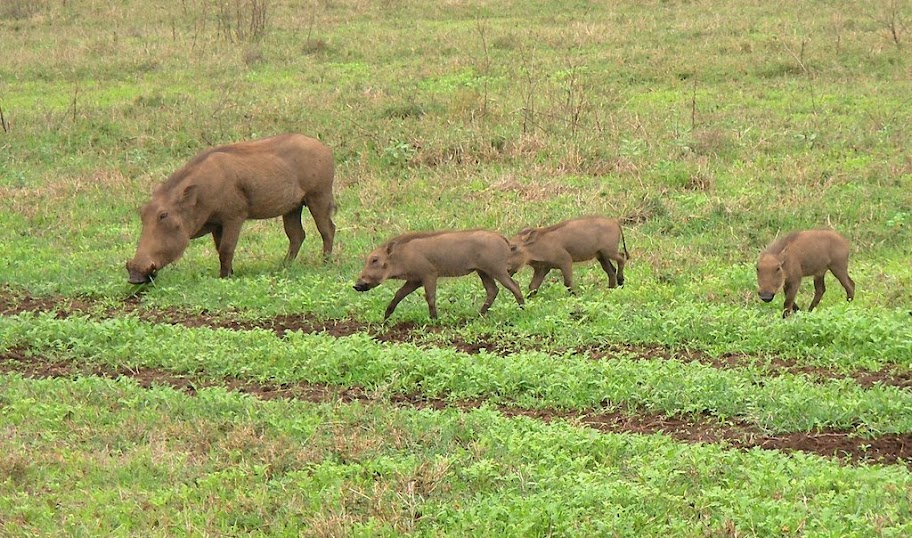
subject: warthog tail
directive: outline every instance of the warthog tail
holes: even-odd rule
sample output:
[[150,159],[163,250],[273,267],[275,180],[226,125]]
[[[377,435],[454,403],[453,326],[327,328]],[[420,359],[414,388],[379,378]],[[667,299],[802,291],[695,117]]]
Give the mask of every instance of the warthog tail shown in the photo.
[[626,260],[630,260],[630,255],[627,249],[625,239],[622,227],[620,230],[621,234],[621,238],[624,252]]

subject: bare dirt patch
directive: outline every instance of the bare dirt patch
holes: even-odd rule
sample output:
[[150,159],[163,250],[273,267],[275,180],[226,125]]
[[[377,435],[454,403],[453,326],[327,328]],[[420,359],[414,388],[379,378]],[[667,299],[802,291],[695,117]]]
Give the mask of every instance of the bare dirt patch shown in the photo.
[[[59,319],[75,315],[89,315],[107,318],[122,315],[135,315],[144,321],[180,325],[192,328],[222,328],[232,330],[246,330],[259,329],[271,331],[282,338],[287,332],[322,333],[335,337],[342,337],[361,332],[369,334],[378,341],[390,343],[420,343],[429,332],[441,332],[442,328],[422,326],[409,322],[402,322],[391,325],[374,325],[350,319],[321,319],[308,314],[293,314],[258,320],[242,320],[231,317],[237,312],[187,312],[175,309],[156,310],[145,307],[139,298],[134,296],[115,307],[104,307],[98,302],[83,298],[38,297],[22,294],[0,287],[0,315],[13,315],[26,312],[53,312]],[[772,375],[791,373],[805,376],[811,380],[824,381],[850,378],[864,388],[878,384],[903,388],[912,388],[912,372],[893,367],[885,368],[877,371],[860,369],[849,373],[823,367],[800,364],[797,360],[782,358],[762,359],[742,354],[728,354],[717,357],[696,350],[674,349],[657,345],[610,343],[600,346],[589,346],[566,350],[588,356],[594,360],[620,355],[646,360],[675,360],[683,362],[697,362],[719,368],[736,368],[759,363]],[[474,354],[483,351],[500,355],[506,355],[517,351],[514,341],[510,344],[494,341],[468,341],[453,337],[447,342],[433,345],[447,345],[466,353]],[[539,349],[535,342],[530,341],[523,344],[522,349]]]
[[[561,420],[609,433],[665,434],[679,441],[694,443],[722,443],[738,449],[780,450],[784,452],[800,451],[856,463],[902,463],[912,468],[912,433],[884,435],[872,438],[863,438],[850,432],[833,430],[812,433],[798,432],[779,435],[770,435],[749,424],[737,422],[722,423],[709,417],[673,417],[652,413],[625,414],[620,412],[596,409],[586,412],[578,412],[553,409],[526,409],[513,406],[499,406],[499,411],[507,417],[523,416],[546,422]],[[143,387],[167,386],[191,395],[206,387],[221,387],[265,400],[279,398],[294,399],[318,403],[363,401],[369,403],[389,402],[399,407],[444,409],[452,407],[467,410],[481,407],[483,400],[452,401],[441,398],[429,398],[419,395],[396,394],[391,396],[375,395],[359,387],[348,388],[306,383],[258,383],[231,377],[211,378],[200,375],[180,375],[160,369],[150,368],[132,369],[80,364],[34,356],[22,350],[12,350],[0,356],[0,373],[18,373],[29,378],[68,378],[88,375],[114,379],[126,377]]]

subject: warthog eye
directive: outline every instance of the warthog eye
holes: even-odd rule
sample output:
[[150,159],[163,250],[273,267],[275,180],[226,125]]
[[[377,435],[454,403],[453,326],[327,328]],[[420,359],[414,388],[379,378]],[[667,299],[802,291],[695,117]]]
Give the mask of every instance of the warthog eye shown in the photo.
[[161,213],[160,213],[158,218],[160,222],[168,217],[168,212],[163,212]]

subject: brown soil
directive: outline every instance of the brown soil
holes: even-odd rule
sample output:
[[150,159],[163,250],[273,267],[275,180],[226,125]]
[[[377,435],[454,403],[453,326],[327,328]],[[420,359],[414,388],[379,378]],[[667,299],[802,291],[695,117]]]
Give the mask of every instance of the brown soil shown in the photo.
[[[912,433],[883,435],[875,438],[862,438],[845,431],[770,435],[746,423],[720,423],[708,417],[671,417],[653,413],[626,414],[614,411],[598,410],[580,412],[552,409],[531,410],[510,406],[498,406],[504,416],[525,416],[546,422],[562,420],[587,426],[601,431],[646,434],[662,433],[680,441],[695,443],[724,443],[739,449],[756,448],[788,452],[797,451],[838,458],[851,462],[904,463],[912,468]],[[282,398],[319,402],[384,401],[359,387],[345,388],[305,383],[257,383],[230,377],[215,379],[192,375],[178,375],[164,370],[152,368],[130,369],[80,365],[75,363],[30,356],[21,350],[13,350],[0,356],[0,373],[15,372],[31,378],[62,378],[90,375],[108,378],[126,377],[134,380],[142,387],[167,386],[194,396],[200,388],[217,386],[248,394],[263,400]],[[402,394],[388,398],[393,404],[401,407],[474,409],[481,405],[481,401],[449,401],[444,399]]]
[[[59,319],[75,315],[92,315],[103,317],[131,314],[149,322],[181,325],[193,328],[203,327],[236,330],[264,329],[272,331],[281,337],[287,332],[322,333],[336,337],[348,336],[360,332],[371,334],[378,341],[392,343],[417,342],[428,333],[442,330],[435,327],[420,327],[413,323],[403,322],[387,326],[372,325],[349,319],[320,319],[308,314],[278,316],[273,318],[255,321],[234,319],[235,312],[186,312],[175,309],[153,310],[144,307],[138,297],[131,297],[116,308],[105,308],[92,300],[55,297],[42,298],[19,294],[0,286],[0,315],[13,315],[25,312],[54,312]],[[891,367],[875,371],[861,369],[847,373],[834,369],[803,364],[793,359],[775,358],[762,360],[748,355],[731,354],[715,357],[697,350],[673,349],[655,345],[611,343],[599,346],[589,346],[571,350],[598,360],[619,354],[645,360],[663,359],[702,363],[718,368],[735,368],[757,363],[768,369],[770,375],[789,373],[804,375],[812,380],[852,379],[864,388],[879,384],[903,388],[912,387],[912,371]],[[539,349],[535,342],[526,342],[521,348],[494,341],[467,341],[454,337],[446,344],[458,350],[473,354],[483,351],[503,355],[522,349]]]

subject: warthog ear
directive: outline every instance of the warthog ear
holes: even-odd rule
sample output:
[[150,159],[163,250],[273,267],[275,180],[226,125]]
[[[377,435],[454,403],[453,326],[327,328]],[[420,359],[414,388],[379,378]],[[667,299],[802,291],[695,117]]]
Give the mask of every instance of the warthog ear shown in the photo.
[[527,245],[533,242],[537,239],[538,235],[538,229],[527,228],[520,232],[520,237],[525,245]]
[[180,197],[179,204],[183,206],[192,206],[196,205],[198,197],[198,189],[196,185],[190,185],[185,188]]
[[395,242],[391,242],[387,244],[386,249],[386,254],[389,255],[390,255],[396,243]]

